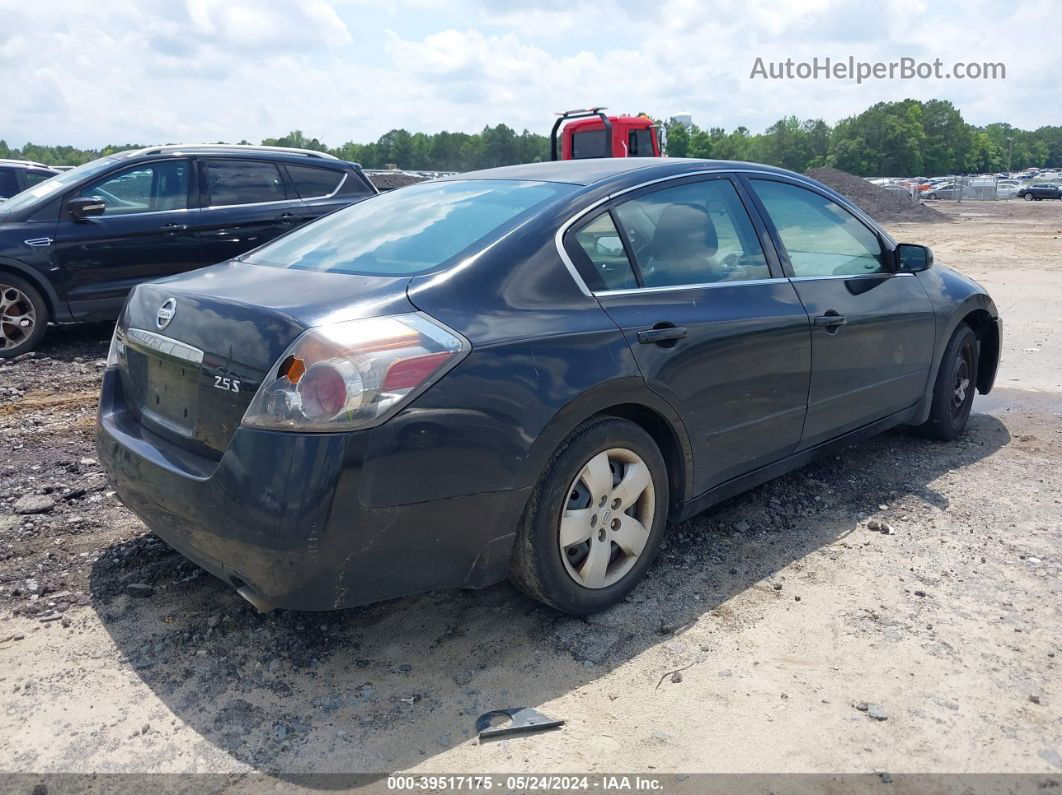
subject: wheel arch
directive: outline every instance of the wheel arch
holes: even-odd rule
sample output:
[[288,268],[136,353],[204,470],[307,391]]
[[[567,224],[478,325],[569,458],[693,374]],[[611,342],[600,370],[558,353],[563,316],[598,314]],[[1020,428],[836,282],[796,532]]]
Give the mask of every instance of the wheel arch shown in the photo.
[[537,481],[550,458],[565,439],[580,425],[596,417],[612,416],[633,422],[647,432],[658,445],[668,467],[671,507],[675,509],[692,496],[693,460],[692,448],[684,423],[671,405],[650,390],[640,377],[629,377],[606,382],[572,400],[556,414],[534,443],[529,453],[524,481],[531,484]]
[[1000,334],[998,320],[993,318],[985,308],[977,308],[964,315],[958,323],[968,325],[977,336],[978,343],[977,389],[982,394],[987,394],[993,386],[1000,357]]
[[62,302],[53,287],[46,278],[42,277],[39,271],[16,261],[4,258],[0,260],[0,273],[6,273],[23,279],[28,282],[40,292],[46,304],[49,317],[51,321],[65,319],[68,313],[64,311]]

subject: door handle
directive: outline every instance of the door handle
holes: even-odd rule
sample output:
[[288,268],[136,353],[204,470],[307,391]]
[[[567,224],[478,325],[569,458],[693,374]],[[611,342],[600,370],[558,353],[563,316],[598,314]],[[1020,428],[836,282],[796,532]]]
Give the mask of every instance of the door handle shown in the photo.
[[658,344],[677,341],[678,340],[687,337],[688,331],[686,327],[676,326],[663,326],[637,332],[637,339],[639,343],[646,344]]
[[828,330],[836,331],[838,327],[846,324],[847,320],[846,316],[841,315],[834,310],[830,310],[823,315],[815,317],[813,320],[815,326],[824,327]]
[[168,234],[175,234],[178,232],[187,230],[188,226],[185,224],[169,223],[162,226],[161,229]]
[[285,212],[281,214],[276,218],[276,222],[283,224],[288,224],[296,222],[298,220],[295,214],[289,212]]

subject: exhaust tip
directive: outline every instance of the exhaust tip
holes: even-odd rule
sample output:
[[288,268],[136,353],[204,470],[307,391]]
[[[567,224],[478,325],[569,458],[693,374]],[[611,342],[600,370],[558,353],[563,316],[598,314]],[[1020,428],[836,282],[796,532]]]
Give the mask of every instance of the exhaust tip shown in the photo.
[[234,584],[237,594],[250,604],[255,607],[258,612],[263,614],[271,612],[276,608],[247,584],[234,578],[233,586]]

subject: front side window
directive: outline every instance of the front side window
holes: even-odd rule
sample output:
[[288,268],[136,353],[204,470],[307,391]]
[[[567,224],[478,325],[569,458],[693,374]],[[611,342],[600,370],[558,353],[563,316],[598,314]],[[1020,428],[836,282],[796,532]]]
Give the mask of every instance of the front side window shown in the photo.
[[248,255],[247,261],[257,264],[296,269],[377,275],[412,275],[434,269],[500,234],[553,200],[579,189],[572,184],[509,180],[456,180],[422,183],[386,193],[343,209],[290,233]]
[[322,197],[327,196],[335,192],[344,176],[342,171],[312,167],[287,165],[288,173],[294,183],[300,197],[306,199]]
[[712,179],[663,189],[617,205],[615,212],[628,236],[646,287],[692,285],[720,282],[736,282],[771,278],[770,270],[753,225],[732,183],[726,179]]
[[79,190],[76,196],[87,198],[99,198],[105,203],[107,216],[185,209],[188,205],[189,163],[184,160],[170,160],[139,165],[108,176]]
[[650,157],[655,156],[652,144],[652,133],[651,129],[630,130],[628,137],[628,156],[635,157]]
[[605,290],[627,289],[638,287],[634,272],[625,250],[622,240],[610,213],[606,212],[586,224],[575,233],[574,239],[591,264]]
[[205,160],[206,183],[210,206],[215,207],[282,201],[287,198],[283,181],[276,165],[272,163],[236,159]]
[[795,277],[843,276],[882,272],[886,270],[881,243],[877,236],[853,215],[838,204],[820,194],[791,184],[771,180],[751,179],[751,183],[766,209],[788,254]]

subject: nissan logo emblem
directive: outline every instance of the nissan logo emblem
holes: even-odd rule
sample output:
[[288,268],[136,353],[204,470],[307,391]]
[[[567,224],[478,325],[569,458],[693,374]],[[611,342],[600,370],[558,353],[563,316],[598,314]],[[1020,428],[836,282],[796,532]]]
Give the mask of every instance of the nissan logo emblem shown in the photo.
[[168,298],[161,306],[158,311],[156,317],[156,325],[159,330],[166,328],[172,320],[176,312],[176,300],[173,298]]

